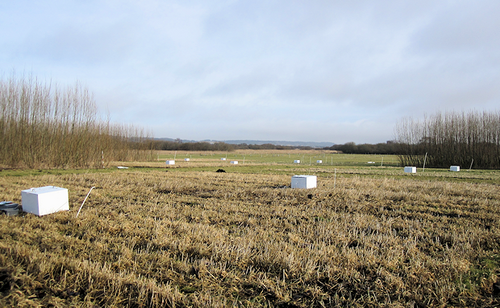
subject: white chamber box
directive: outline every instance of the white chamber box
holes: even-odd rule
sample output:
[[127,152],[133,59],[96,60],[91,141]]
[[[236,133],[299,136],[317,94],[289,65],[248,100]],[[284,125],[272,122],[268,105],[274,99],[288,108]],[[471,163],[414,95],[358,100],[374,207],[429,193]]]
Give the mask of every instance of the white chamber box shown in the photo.
[[460,170],[460,166],[450,166],[450,171],[457,172],[461,171]]
[[173,160],[167,160],[166,163],[168,165],[175,165],[175,161]]
[[190,161],[190,158],[185,158],[184,161]]
[[316,176],[308,175],[294,175],[296,176],[292,176],[291,184],[291,188],[304,188],[302,189],[316,188],[317,184],[317,178]]
[[229,163],[234,164],[238,164],[238,161],[232,161]]
[[41,216],[54,213],[61,211],[65,211],[69,210],[69,198],[68,189],[52,186],[44,186],[46,187],[33,188],[21,191],[22,203],[23,212],[26,212]]
[[404,167],[404,172],[407,173],[415,173],[417,172],[416,167],[412,167],[406,166],[408,167]]
[[300,164],[300,160],[294,160],[294,163]]
[[324,161],[321,160],[317,160],[317,163],[320,164]]
[[221,161],[226,161],[226,158],[221,158]]

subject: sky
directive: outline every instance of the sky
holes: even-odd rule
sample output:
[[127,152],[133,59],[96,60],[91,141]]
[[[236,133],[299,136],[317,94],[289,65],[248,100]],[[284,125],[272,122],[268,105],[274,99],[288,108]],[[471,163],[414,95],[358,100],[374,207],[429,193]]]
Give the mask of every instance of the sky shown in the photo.
[[132,125],[144,129],[156,138],[178,138],[192,140],[273,140],[296,141],[378,143],[394,139],[396,124],[406,117],[417,119],[439,112],[456,111],[498,111],[500,101],[500,1],[425,0],[415,1],[398,0],[358,1],[314,0],[309,1],[279,0],[177,0],[48,0],[42,1],[0,0],[0,78],[7,79],[13,74],[27,73],[60,85],[84,84],[93,94],[100,113],[110,117],[112,122]]

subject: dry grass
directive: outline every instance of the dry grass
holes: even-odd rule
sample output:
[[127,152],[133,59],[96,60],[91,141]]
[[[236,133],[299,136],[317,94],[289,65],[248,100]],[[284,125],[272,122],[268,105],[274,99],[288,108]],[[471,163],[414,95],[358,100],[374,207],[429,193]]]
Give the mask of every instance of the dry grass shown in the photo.
[[[491,306],[499,304],[497,282],[500,240],[499,223],[500,200],[498,185],[420,181],[413,179],[371,179],[358,176],[337,178],[335,190],[332,178],[318,178],[319,187],[311,190],[294,190],[282,187],[290,184],[290,176],[203,172],[171,172],[159,171],[141,172],[131,170],[111,173],[0,177],[0,200],[20,201],[20,190],[38,186],[53,185],[69,188],[71,210],[42,217],[26,214],[15,217],[1,217],[0,248],[0,306],[120,306],[139,307],[162,306],[220,307],[233,306],[264,307],[300,307],[355,306],[364,307]],[[91,186],[96,186],[78,218],[76,212]]]

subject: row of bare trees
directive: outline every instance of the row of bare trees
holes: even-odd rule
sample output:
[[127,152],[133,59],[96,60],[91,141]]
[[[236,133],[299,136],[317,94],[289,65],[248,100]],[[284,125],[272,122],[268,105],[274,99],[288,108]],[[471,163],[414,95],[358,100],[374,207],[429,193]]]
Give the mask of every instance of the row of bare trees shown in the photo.
[[45,168],[65,168],[69,167],[98,168],[106,165],[113,160],[143,160],[152,157],[151,149],[152,143],[142,130],[123,125],[113,125],[98,118],[96,104],[93,96],[88,89],[77,83],[73,86],[62,89],[49,83],[41,82],[32,76],[26,77],[19,77],[13,76],[6,80],[0,80],[0,164],[12,167]]
[[470,167],[494,169],[500,168],[500,112],[487,112],[470,111],[460,113],[456,112],[440,113],[430,116],[425,116],[423,120],[415,120],[411,118],[405,118],[396,126],[397,143],[400,147],[400,160],[402,165],[423,166],[424,162],[427,167],[448,167],[452,165],[458,165],[465,169]]

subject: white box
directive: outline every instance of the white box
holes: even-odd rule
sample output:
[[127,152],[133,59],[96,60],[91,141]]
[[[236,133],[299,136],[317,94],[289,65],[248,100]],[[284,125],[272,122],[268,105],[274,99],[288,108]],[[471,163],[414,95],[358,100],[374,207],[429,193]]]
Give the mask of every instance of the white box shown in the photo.
[[415,173],[417,172],[416,167],[410,167],[406,166],[408,167],[404,167],[404,172],[407,173]]
[[317,163],[321,164],[322,162],[322,160],[317,160]]
[[190,161],[190,159],[189,158],[185,158],[184,161]]
[[450,166],[450,171],[459,172],[460,170],[460,166]]
[[166,163],[168,165],[175,165],[175,160],[167,160]]
[[317,178],[316,176],[306,175],[296,175],[292,177],[291,184],[291,188],[302,188],[307,189],[312,188],[316,188],[317,184]]
[[294,160],[294,163],[300,164],[300,160]]
[[234,164],[238,164],[238,161],[232,161],[229,163]]
[[69,195],[67,189],[53,186],[44,186],[46,187],[33,188],[21,191],[23,212],[26,212],[41,216],[61,211],[65,211],[69,210]]
[[226,161],[226,158],[221,158],[221,161]]

